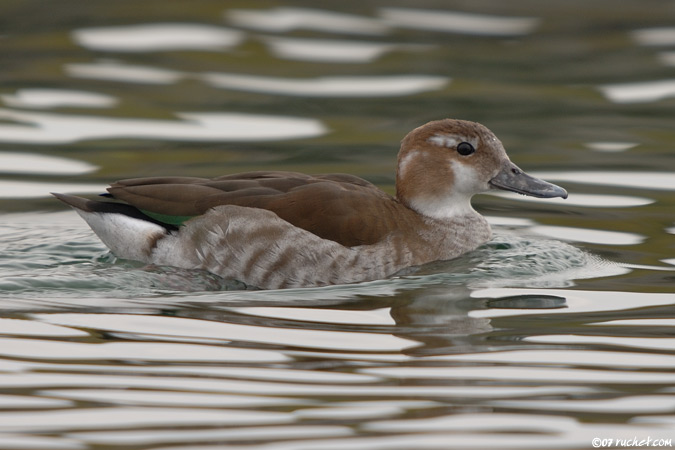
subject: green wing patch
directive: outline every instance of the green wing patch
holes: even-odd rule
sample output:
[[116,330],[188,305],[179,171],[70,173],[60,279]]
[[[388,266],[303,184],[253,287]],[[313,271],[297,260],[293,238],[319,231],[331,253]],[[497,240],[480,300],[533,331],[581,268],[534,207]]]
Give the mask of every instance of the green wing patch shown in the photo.
[[176,226],[180,226],[186,221],[190,219],[195,216],[181,216],[161,214],[146,210],[139,210],[144,214],[160,222]]

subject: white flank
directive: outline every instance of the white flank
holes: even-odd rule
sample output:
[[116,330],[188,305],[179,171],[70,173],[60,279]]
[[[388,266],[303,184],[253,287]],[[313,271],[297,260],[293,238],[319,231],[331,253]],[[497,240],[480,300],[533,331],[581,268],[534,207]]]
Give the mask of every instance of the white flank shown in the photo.
[[149,257],[155,242],[167,233],[166,229],[153,223],[133,218],[122,214],[110,213],[87,212],[79,209],[74,210],[85,220],[100,239],[117,257],[140,261],[149,262]]

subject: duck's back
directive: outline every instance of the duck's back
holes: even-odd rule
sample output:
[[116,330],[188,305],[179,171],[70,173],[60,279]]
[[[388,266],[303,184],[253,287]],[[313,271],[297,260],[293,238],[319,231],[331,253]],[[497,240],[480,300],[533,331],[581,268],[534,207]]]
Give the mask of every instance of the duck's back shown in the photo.
[[273,212],[282,219],[317,236],[351,247],[377,243],[390,233],[405,227],[418,219],[414,213],[395,199],[372,184],[356,176],[343,174],[332,174],[313,176],[299,173],[270,171],[272,172],[253,172],[231,175],[210,179],[186,177],[158,177],[127,179],[112,184],[108,190],[111,196],[135,207],[156,220],[175,225],[179,225],[190,218],[205,214],[209,209],[223,205],[232,205],[263,209]]

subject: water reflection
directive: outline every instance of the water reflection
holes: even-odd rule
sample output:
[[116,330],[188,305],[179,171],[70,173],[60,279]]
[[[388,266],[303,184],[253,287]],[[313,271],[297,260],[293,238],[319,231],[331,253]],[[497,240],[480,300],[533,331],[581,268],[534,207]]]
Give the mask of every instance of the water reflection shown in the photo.
[[19,199],[49,197],[51,192],[78,193],[100,193],[104,186],[100,184],[70,183],[29,181],[0,180],[0,198],[8,198]]
[[545,179],[549,178],[554,180],[572,182],[584,184],[600,185],[629,188],[651,189],[656,190],[675,190],[675,178],[672,173],[662,172],[646,172],[636,171],[624,172],[602,171],[580,171],[578,172],[537,172],[536,176],[541,177]]
[[0,329],[2,329],[3,334],[17,336],[39,336],[48,337],[84,336],[88,335],[86,332],[72,328],[55,325],[43,322],[36,322],[31,320],[0,318]]
[[617,103],[654,102],[675,96],[675,80],[668,79],[653,81],[615,84],[600,86],[600,91],[611,101]]
[[24,143],[66,143],[92,139],[131,138],[198,141],[259,141],[304,138],[319,136],[327,131],[320,121],[315,119],[235,113],[196,112],[175,114],[180,120],[162,120],[103,117],[44,113],[20,112],[7,109],[0,109],[0,117],[23,123],[15,125],[0,125],[0,141]]
[[189,319],[152,316],[89,314],[54,314],[36,316],[41,320],[54,324],[119,331],[139,335],[180,336],[198,339],[256,342],[265,344],[273,342],[280,346],[307,348],[324,348],[331,346],[337,350],[356,351],[401,351],[415,345],[415,343],[386,334],[349,333],[344,331],[338,333],[326,330],[315,330],[312,340],[308,341],[304,330],[287,328],[265,327]]
[[[546,294],[565,297],[569,310],[553,309],[547,310],[547,314],[557,314],[573,312],[580,313],[621,311],[652,307],[666,306],[675,304],[675,294],[650,294],[644,293],[571,290],[549,289]],[[474,291],[470,294],[474,298],[499,298],[517,295],[535,295],[539,293],[536,289],[502,288],[489,288]],[[521,316],[531,314],[540,314],[539,310],[529,310],[490,309],[486,310],[473,310],[468,313],[473,317],[488,317]]]
[[526,338],[528,341],[541,343],[572,344],[598,345],[636,349],[667,350],[672,350],[675,346],[675,338],[660,337],[657,339],[650,337],[634,337],[612,336],[591,336],[569,335],[558,334],[560,335],[549,335],[531,336]]
[[675,52],[660,52],[659,54],[659,58],[661,62],[665,65],[670,66],[675,66]]
[[675,27],[660,27],[656,28],[649,28],[636,30],[631,33],[632,37],[641,45],[659,46],[666,46],[675,45]]
[[615,195],[603,195],[595,194],[573,193],[569,198],[562,201],[562,199],[543,199],[521,196],[517,197],[510,193],[494,192],[490,192],[489,195],[520,202],[554,204],[559,207],[576,206],[600,208],[633,207],[647,205],[652,203],[656,200],[642,197]]
[[173,84],[182,79],[185,75],[178,71],[147,66],[133,65],[118,61],[112,60],[101,60],[94,63],[69,63],[64,66],[65,72],[72,77],[114,81],[132,83],[165,85],[168,84]]
[[245,75],[214,73],[210,73],[200,76],[207,82],[216,87],[254,92],[309,97],[391,97],[409,95],[443,88],[450,80],[445,77],[418,75],[378,76],[359,77],[355,76],[343,77],[325,77],[313,79],[293,79]]
[[19,108],[33,108],[42,109],[62,107],[103,108],[111,107],[117,104],[118,100],[114,97],[102,94],[75,90],[53,89],[42,89],[33,88],[29,89],[20,89],[14,94],[8,94],[0,95],[0,98],[7,106]]
[[547,226],[534,226],[532,231],[543,235],[567,241],[582,242],[610,245],[636,245],[642,243],[647,237],[634,233],[589,229],[573,227]]
[[0,173],[53,175],[57,174],[68,175],[76,175],[89,173],[97,170],[98,167],[85,162],[66,158],[49,156],[29,153],[11,152],[0,152]]
[[291,417],[280,412],[213,409],[205,409],[191,408],[190,413],[186,414],[184,409],[167,407],[159,408],[146,407],[141,409],[134,407],[119,407],[112,409],[105,407],[41,412],[43,413],[26,412],[0,413],[0,430],[21,431],[39,430],[44,431],[59,430],[77,423],[74,429],[112,429],[124,427],[150,427],[183,425],[181,426],[196,425],[206,426],[211,425],[254,425],[287,423],[291,421]]
[[316,9],[285,7],[278,7],[269,9],[230,9],[225,12],[225,16],[231,23],[242,27],[269,32],[281,33],[301,29],[334,33],[377,35],[388,33],[389,28],[386,24],[379,20],[351,14],[347,14],[321,9]]
[[303,308],[299,307],[289,308],[261,307],[249,306],[251,307],[240,307],[226,308],[230,311],[242,314],[278,319],[339,324],[378,325],[394,325],[395,323],[389,313],[389,309],[387,308],[365,311],[345,311],[338,309],[331,309],[329,315],[327,309]]
[[383,8],[379,10],[379,14],[386,22],[396,26],[401,27],[461,34],[495,36],[516,36],[530,33],[539,25],[539,19],[531,17],[510,17],[499,15],[480,14],[445,10],[432,10],[405,8]]
[[157,23],[152,24],[127,25],[114,27],[86,28],[72,31],[72,37],[76,43],[86,48],[99,51],[130,52],[144,52],[178,50],[221,50],[233,47],[241,43],[245,34],[236,30],[202,24],[167,24]]
[[585,146],[595,151],[613,153],[626,151],[634,148],[638,146],[638,143],[626,142],[590,142],[585,144]]
[[[74,436],[85,441],[103,445],[153,445],[161,443],[174,446],[177,442],[189,445],[196,440],[202,442],[217,442],[225,440],[239,442],[253,442],[261,439],[276,439],[280,440],[297,439],[301,440],[310,437],[314,439],[333,439],[355,434],[349,427],[337,425],[295,425],[289,424],[282,426],[243,427],[239,428],[189,430],[181,429],[164,430],[160,433],[152,430],[146,431],[125,431],[93,432],[73,433]],[[215,444],[214,450],[223,449],[221,445]],[[209,446],[200,446],[199,448],[208,450]],[[227,444],[228,450],[236,447]],[[187,448],[181,446],[177,448]]]
[[282,59],[331,63],[369,63],[392,51],[416,51],[427,50],[431,46],[407,44],[378,43],[358,41],[311,39],[269,37],[263,39],[269,50],[275,56]]
[[518,409],[525,409],[529,410],[536,409],[547,411],[570,411],[604,413],[620,414],[625,413],[635,414],[636,413],[648,414],[669,413],[675,410],[675,397],[671,398],[663,396],[643,396],[637,395],[629,397],[606,399],[582,400],[554,401],[549,399],[545,401],[537,400],[516,400],[518,401],[509,400],[498,402],[497,404],[504,407]]
[[277,352],[258,349],[247,349],[228,347],[221,347],[181,343],[126,342],[96,343],[64,342],[42,339],[32,339],[0,338],[0,355],[12,357],[20,357],[41,360],[118,360],[163,361],[213,362],[217,361],[226,362],[262,362],[269,363],[287,361],[287,357]]

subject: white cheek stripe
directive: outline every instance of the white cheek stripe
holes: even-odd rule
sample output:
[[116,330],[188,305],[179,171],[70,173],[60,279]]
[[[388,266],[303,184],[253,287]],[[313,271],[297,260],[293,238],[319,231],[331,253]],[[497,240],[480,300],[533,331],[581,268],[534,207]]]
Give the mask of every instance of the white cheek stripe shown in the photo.
[[434,135],[428,139],[428,143],[429,142],[438,146],[450,148],[456,147],[459,143],[464,142],[469,142],[472,146],[476,147],[478,143],[478,139],[474,137],[469,138],[462,136],[450,134],[443,134],[439,133]]

